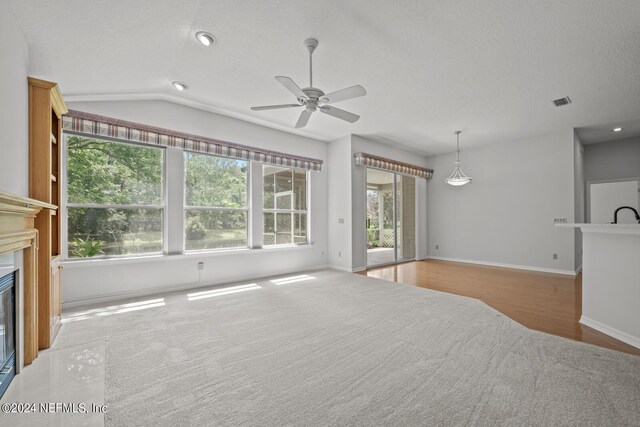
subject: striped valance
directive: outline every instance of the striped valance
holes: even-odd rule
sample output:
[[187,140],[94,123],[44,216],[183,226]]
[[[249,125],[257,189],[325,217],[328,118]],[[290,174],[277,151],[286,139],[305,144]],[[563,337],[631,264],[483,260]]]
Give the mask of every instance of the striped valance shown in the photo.
[[360,152],[354,154],[355,164],[364,166],[371,167],[418,177],[429,179],[431,179],[433,174],[433,170],[410,164],[400,162],[390,159]]
[[176,147],[189,151],[207,153],[213,155],[238,159],[256,161],[279,166],[301,168],[308,170],[320,171],[322,166],[322,160],[291,155],[228,142],[214,139],[131,122],[77,111],[71,110],[63,117],[63,131],[90,136],[110,138],[135,143],[166,147]]

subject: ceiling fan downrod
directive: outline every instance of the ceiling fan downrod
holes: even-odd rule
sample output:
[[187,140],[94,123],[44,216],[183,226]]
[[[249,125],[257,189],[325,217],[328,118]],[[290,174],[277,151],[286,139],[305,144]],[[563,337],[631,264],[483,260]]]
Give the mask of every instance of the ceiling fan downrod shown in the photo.
[[314,51],[317,47],[319,43],[317,39],[312,38],[309,38],[305,39],[304,44],[306,47],[309,53],[309,69],[310,87],[313,87],[313,83],[312,62],[312,56]]

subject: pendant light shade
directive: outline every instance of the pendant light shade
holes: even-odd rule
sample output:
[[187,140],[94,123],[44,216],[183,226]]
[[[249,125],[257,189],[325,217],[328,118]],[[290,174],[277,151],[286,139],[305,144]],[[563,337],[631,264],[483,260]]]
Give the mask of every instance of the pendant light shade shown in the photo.
[[459,135],[462,131],[456,131],[455,133],[457,137],[457,158],[455,162],[454,161],[455,168],[451,175],[445,180],[449,185],[456,186],[461,186],[471,182],[473,180],[464,174],[460,168],[461,163],[459,156],[460,152],[459,145]]

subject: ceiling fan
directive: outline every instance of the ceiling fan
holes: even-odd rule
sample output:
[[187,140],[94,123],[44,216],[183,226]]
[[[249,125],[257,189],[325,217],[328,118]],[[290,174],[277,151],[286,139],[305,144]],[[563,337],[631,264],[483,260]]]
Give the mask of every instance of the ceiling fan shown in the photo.
[[353,113],[328,105],[334,103],[366,95],[366,91],[361,85],[356,85],[327,94],[317,88],[313,87],[312,58],[312,54],[318,45],[318,41],[312,38],[308,38],[303,42],[309,53],[310,82],[309,87],[301,89],[291,78],[284,76],[276,76],[275,79],[279,81],[283,86],[296,96],[298,104],[289,104],[252,107],[252,110],[257,111],[286,108],[305,107],[298,120],[295,127],[300,128],[306,126],[312,113],[319,109],[322,112],[331,116],[353,123],[361,117]]

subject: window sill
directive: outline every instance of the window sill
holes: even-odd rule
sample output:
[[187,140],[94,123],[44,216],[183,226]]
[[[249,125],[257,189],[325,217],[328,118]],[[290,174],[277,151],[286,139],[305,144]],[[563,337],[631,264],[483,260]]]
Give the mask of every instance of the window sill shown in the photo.
[[62,263],[64,267],[73,269],[78,268],[117,265],[135,264],[140,263],[163,261],[175,261],[226,256],[240,255],[240,256],[261,254],[261,253],[297,250],[308,250],[314,247],[314,243],[305,244],[270,246],[263,248],[257,248],[253,249],[247,248],[238,248],[223,250],[207,250],[181,253],[177,254],[158,254],[142,256],[137,256],[113,258],[86,259],[80,260],[64,260]]

